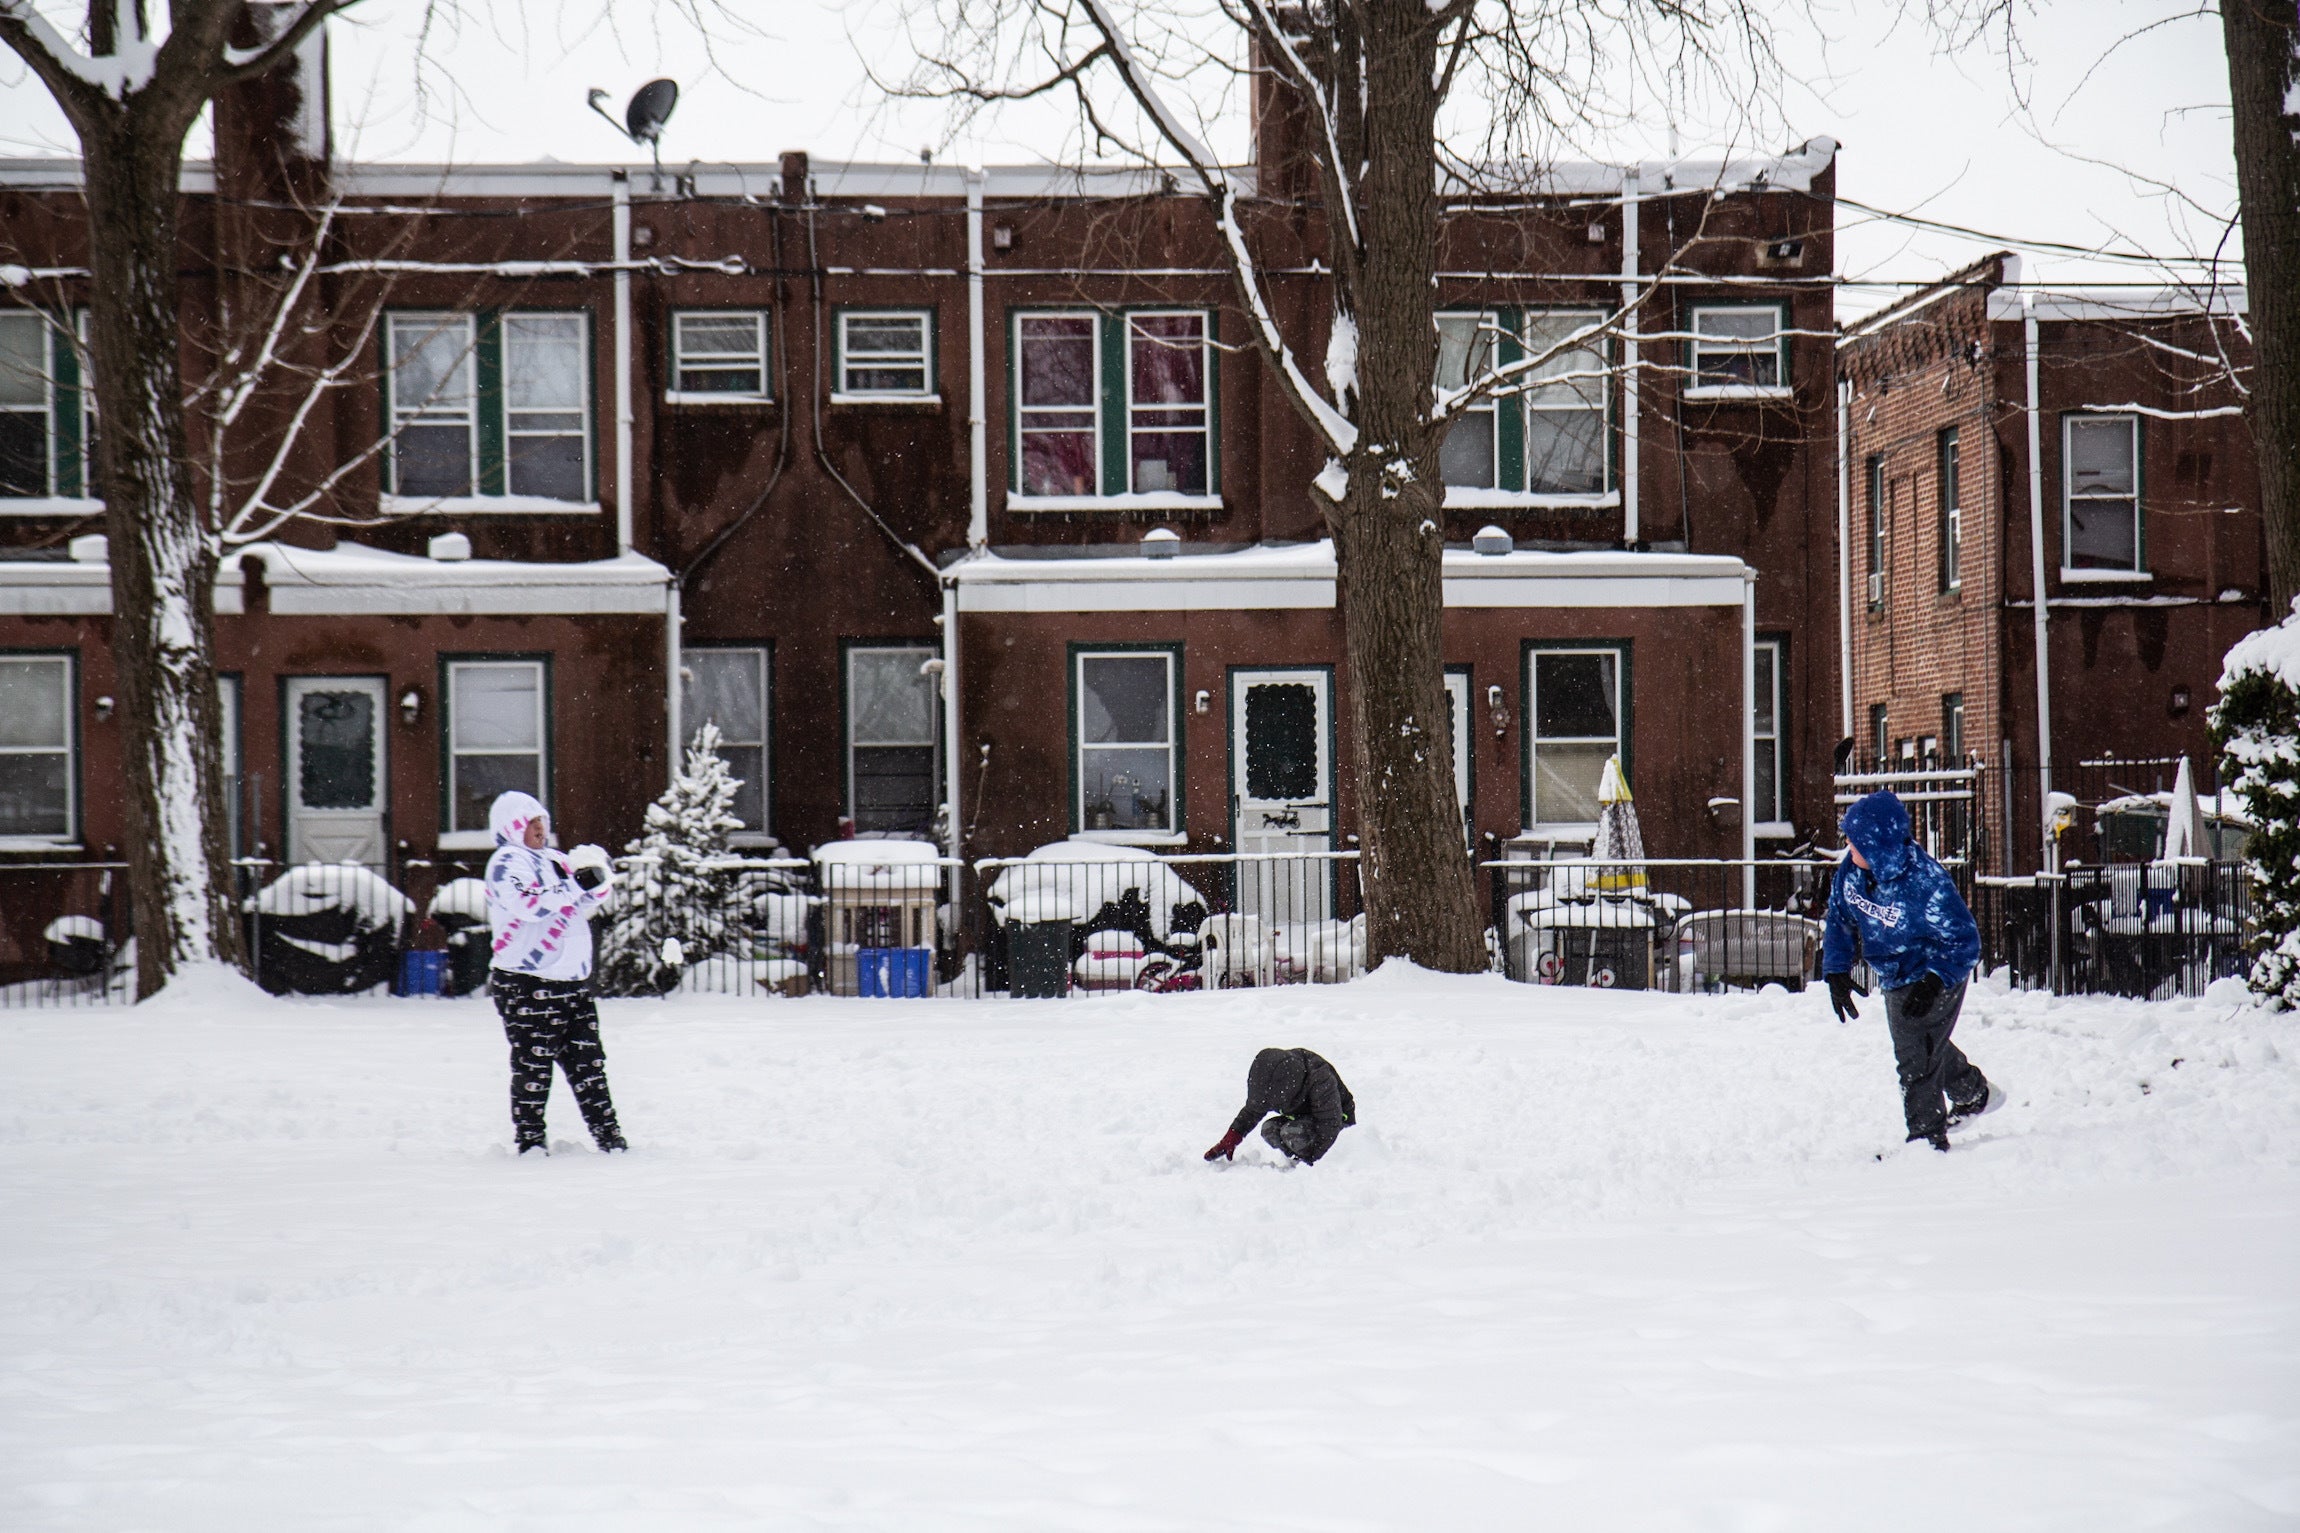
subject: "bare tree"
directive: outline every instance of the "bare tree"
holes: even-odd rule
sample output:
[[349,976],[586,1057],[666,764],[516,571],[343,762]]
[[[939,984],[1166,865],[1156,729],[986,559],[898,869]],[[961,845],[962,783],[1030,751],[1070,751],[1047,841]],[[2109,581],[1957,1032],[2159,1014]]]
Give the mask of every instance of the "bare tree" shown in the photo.
[[2300,122],[2290,94],[2300,79],[2300,11],[2291,0],[2219,0],[2229,73],[2249,315],[2256,361],[2246,411],[2258,458],[2274,612],[2285,612],[2300,589],[2300,287],[2300,145],[2294,141]]
[[[1486,966],[1483,928],[1450,765],[1442,671],[1443,440],[1460,412],[1588,340],[1588,332],[1453,390],[1435,390],[1439,256],[1449,202],[1538,189],[1534,141],[1596,124],[1609,41],[1627,46],[1637,68],[1658,47],[1668,70],[1772,63],[1764,20],[1741,0],[1320,0],[1280,7],[1267,0],[1222,0],[1202,16],[1168,16],[1154,39],[1141,16],[1131,28],[1111,0],[972,0],[954,7],[909,91],[983,106],[1070,90],[1095,143],[1179,169],[1186,190],[1206,203],[1257,352],[1327,456],[1314,490],[1335,544],[1349,681],[1348,749],[1359,797],[1371,952],[1460,973]],[[1333,304],[1322,365],[1312,365],[1275,318],[1270,278],[1300,226],[1274,212],[1272,187],[1245,187],[1211,148],[1190,85],[1250,54],[1276,90],[1257,109],[1293,114],[1314,183],[1299,203],[1329,273]],[[1448,132],[1449,111],[1471,125]]]
[[189,964],[245,961],[229,878],[212,639],[213,592],[220,548],[192,475],[186,420],[178,282],[178,215],[184,140],[201,111],[225,88],[266,73],[350,0],[301,0],[261,6],[245,0],[170,0],[163,36],[141,0],[89,0],[84,32],[77,41],[60,32],[29,0],[0,0],[0,40],[24,60],[59,105],[79,139],[93,268],[89,343],[98,420],[94,484],[106,507],[112,602],[112,643],[118,666],[127,761],[129,883],[138,924],[138,997],[151,995]]

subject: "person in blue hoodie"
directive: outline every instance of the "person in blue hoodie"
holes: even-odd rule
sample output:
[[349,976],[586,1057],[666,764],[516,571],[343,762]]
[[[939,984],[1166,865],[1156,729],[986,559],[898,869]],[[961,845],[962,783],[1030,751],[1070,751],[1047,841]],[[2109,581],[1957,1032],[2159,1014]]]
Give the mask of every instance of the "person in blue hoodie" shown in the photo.
[[509,790],[491,805],[490,822],[496,844],[483,879],[494,948],[489,985],[511,1049],[511,1108],[517,1154],[546,1153],[545,1113],[555,1070],[563,1073],[595,1143],[602,1153],[627,1150],[609,1090],[591,985],[592,947],[589,917],[608,900],[612,878],[603,849],[584,845],[568,855],[550,846],[547,811],[531,794]]
[[1851,969],[1857,958],[1865,958],[1882,992],[1903,1098],[1908,1141],[1924,1141],[1940,1152],[1948,1150],[1947,1126],[2000,1105],[2004,1097],[1950,1040],[1980,951],[1977,925],[1945,869],[1912,839],[1910,815],[1895,793],[1880,790],[1849,806],[1840,825],[1849,849],[1834,873],[1827,909],[1823,970],[1839,1022],[1860,1014],[1850,997],[1869,993],[1852,982]]

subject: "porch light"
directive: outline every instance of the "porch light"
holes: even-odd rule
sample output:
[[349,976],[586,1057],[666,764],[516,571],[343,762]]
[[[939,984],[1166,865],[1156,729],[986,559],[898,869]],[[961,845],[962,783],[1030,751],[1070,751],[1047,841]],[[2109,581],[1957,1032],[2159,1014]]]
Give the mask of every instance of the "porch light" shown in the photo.
[[1205,689],[1198,689],[1194,695],[1194,711],[1201,716],[1210,712],[1211,693]]
[[108,722],[112,717],[115,707],[115,700],[110,695],[101,695],[94,700],[94,710],[96,718],[99,722]]
[[419,718],[422,700],[419,692],[415,688],[410,688],[402,694],[398,701],[398,705],[403,724],[412,727]]
[[1498,739],[1506,736],[1510,715],[1504,699],[1503,689],[1497,684],[1490,684],[1487,691],[1487,699],[1494,736]]

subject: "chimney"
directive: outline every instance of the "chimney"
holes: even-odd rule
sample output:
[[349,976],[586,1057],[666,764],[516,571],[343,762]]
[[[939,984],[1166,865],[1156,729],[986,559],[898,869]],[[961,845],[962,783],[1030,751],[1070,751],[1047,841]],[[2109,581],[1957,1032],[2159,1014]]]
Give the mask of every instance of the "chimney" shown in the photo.
[[[1258,196],[1275,200],[1296,200],[1317,196],[1319,188],[1316,165],[1308,147],[1314,130],[1314,117],[1298,91],[1281,76],[1274,61],[1269,60],[1258,36],[1251,42],[1249,64]],[[1286,29],[1298,52],[1314,71],[1320,65],[1320,56],[1301,10],[1289,7],[1276,12],[1278,24]]]
[[[214,105],[214,168],[219,193],[228,199],[312,203],[325,199],[332,152],[329,91],[328,45],[324,21],[270,72],[220,91]],[[277,36],[298,10],[288,5],[261,2],[244,7],[230,38],[236,48],[257,48]]]
[[781,157],[781,202],[791,206],[801,206],[808,201],[810,168],[808,152],[802,150],[784,151]]

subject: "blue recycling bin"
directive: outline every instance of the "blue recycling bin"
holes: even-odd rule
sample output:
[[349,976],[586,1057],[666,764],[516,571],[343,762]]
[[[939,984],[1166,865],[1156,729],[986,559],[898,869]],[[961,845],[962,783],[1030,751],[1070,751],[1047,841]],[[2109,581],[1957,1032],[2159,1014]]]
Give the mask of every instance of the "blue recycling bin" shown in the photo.
[[859,949],[857,956],[858,992],[865,997],[916,998],[930,996],[932,948],[867,948]]
[[403,996],[438,996],[443,994],[448,955],[444,951],[428,950],[410,950],[402,953],[401,960],[398,993]]

